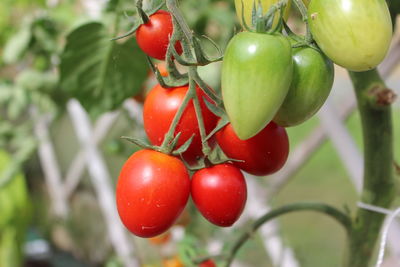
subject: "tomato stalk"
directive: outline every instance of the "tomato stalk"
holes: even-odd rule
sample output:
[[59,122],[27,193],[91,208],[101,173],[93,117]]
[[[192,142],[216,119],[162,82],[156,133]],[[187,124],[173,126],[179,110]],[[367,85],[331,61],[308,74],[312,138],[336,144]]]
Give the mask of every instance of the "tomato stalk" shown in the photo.
[[[284,7],[288,4],[288,0],[280,0],[279,2],[274,5],[272,5],[264,16],[257,16],[255,24],[251,26],[255,27],[255,32],[260,33],[266,33],[269,31],[275,32],[276,28],[271,30],[276,13],[276,12],[280,11],[279,14],[280,17],[279,20],[283,19],[281,10],[282,11]],[[242,17],[243,23],[245,27],[248,31],[251,31],[250,26],[249,28],[244,18],[244,9],[242,6]],[[257,10],[257,14],[262,13]],[[261,8],[260,6],[257,8]]]
[[251,226],[249,230],[241,234],[241,235],[233,245],[229,251],[224,266],[229,267],[236,255],[239,250],[249,239],[253,237],[255,232],[263,225],[273,219],[279,216],[289,213],[299,211],[313,211],[325,214],[329,216],[334,219],[343,226],[347,233],[351,231],[351,227],[352,223],[348,215],[337,209],[329,205],[322,203],[308,203],[299,203],[289,204],[273,210],[267,213],[255,221]]
[[302,0],[293,0],[300,13],[301,13],[302,19],[306,26],[306,33],[305,40],[307,44],[311,44],[313,40],[311,32],[308,21],[308,14],[307,9]]
[[[364,183],[361,198],[362,202],[384,208],[389,208],[395,197],[395,192],[393,144],[393,131],[391,110],[390,103],[383,105],[376,105],[379,100],[377,95],[375,103],[371,102],[371,90],[374,90],[377,84],[385,87],[384,83],[379,74],[376,70],[362,72],[349,72],[352,80],[357,97],[358,105],[362,123],[364,146]],[[359,208],[354,219],[350,233],[348,254],[346,258],[346,266],[357,267],[369,266],[374,255],[374,251],[385,216],[380,214]]]
[[144,24],[147,24],[145,23],[149,22],[149,18],[145,12],[144,12],[142,8],[143,6],[143,0],[137,0],[136,6],[139,14]]
[[[167,52],[167,69],[175,72],[172,78],[176,77],[181,74],[177,72],[176,67],[172,57],[179,58],[184,61],[189,61],[193,63],[189,67],[188,76],[189,88],[180,107],[177,112],[165,137],[161,146],[161,152],[170,153],[174,149],[171,145],[171,143],[174,139],[174,133],[181,117],[190,100],[193,100],[201,138],[203,154],[207,157],[211,154],[211,149],[207,142],[207,135],[201,110],[200,101],[196,93],[196,84],[198,84],[201,89],[208,96],[218,105],[222,105],[221,99],[211,90],[208,87],[198,74],[197,70],[197,66],[207,64],[211,62],[199,62],[199,57],[206,61],[208,60],[201,49],[196,50],[195,37],[184,19],[177,6],[176,0],[167,0],[167,8],[171,11],[174,29]],[[185,59],[181,58],[176,52],[174,45],[177,40],[181,42]],[[163,82],[164,78],[158,73],[158,78]],[[196,55],[194,57],[192,47],[194,48]],[[198,43],[196,47],[200,47]]]
[[[202,151],[205,156],[209,156],[211,149],[208,144],[206,140],[207,135],[206,132],[202,113],[198,96],[195,92],[194,95],[193,102],[199,127],[201,139],[202,141]],[[196,72],[196,67],[189,67],[189,90],[195,90],[196,84],[194,79],[192,79],[193,73]]]
[[195,90],[193,90],[189,88],[184,98],[180,107],[175,115],[170,127],[164,138],[163,142],[161,146],[160,151],[167,154],[170,154],[174,148],[169,146],[174,138],[174,136],[175,130],[182,116],[184,111],[188,105],[190,100],[191,100],[196,93]]

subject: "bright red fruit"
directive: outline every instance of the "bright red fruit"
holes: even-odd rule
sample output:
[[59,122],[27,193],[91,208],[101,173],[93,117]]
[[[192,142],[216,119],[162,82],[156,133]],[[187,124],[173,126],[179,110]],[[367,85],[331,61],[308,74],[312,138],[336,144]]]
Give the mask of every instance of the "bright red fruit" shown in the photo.
[[190,192],[190,181],[188,173],[183,163],[177,158],[156,151],[144,149],[134,153],[125,163],[121,170],[116,189],[116,196],[117,208],[121,219],[124,225],[134,234],[141,237],[154,237],[164,232],[172,226],[183,210],[187,203]]
[[[136,36],[137,42],[140,48],[149,56],[160,60],[164,60],[166,55],[167,50],[170,38],[173,32],[173,27],[171,15],[168,11],[160,10],[155,13],[149,17],[149,21],[146,23],[139,26],[136,32]],[[178,42],[174,45],[176,50],[179,54],[182,53],[182,48],[180,42]]]
[[[188,86],[166,89],[157,84],[150,92],[145,100],[143,112],[144,124],[144,128],[151,143],[158,146],[162,144],[165,135],[168,131],[175,115],[181,105],[184,98],[188,90]],[[192,99],[185,110],[175,130],[175,134],[182,132],[176,147],[178,147],[185,143],[194,133],[195,135],[191,144],[188,149],[183,155],[184,159],[189,163],[194,163],[197,157],[202,156],[202,147],[200,134],[196,115]],[[211,102],[211,101],[203,92],[200,88],[196,88],[197,94],[199,98],[205,127],[207,133],[211,132],[216,125],[218,119],[206,106],[203,100],[203,96]]]
[[289,151],[289,140],[285,128],[279,126],[272,122],[271,122],[260,132],[255,136],[247,140],[242,140],[238,138],[230,123],[216,134],[216,138],[219,145],[227,156],[233,159],[243,160],[243,162],[233,162],[234,165],[251,174],[261,176],[268,175],[277,172],[285,163],[287,159]]
[[193,175],[191,183],[191,196],[197,208],[207,220],[216,225],[224,227],[230,226],[237,221],[243,211],[247,198],[247,186],[243,175],[238,168],[230,164],[221,164],[202,169],[198,171]]

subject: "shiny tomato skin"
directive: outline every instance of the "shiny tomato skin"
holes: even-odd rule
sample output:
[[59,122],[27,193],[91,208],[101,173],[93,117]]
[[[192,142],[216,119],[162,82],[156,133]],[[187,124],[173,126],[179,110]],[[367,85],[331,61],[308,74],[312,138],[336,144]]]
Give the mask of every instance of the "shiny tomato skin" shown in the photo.
[[249,32],[240,32],[231,39],[225,51],[221,73],[221,86],[222,96],[225,108],[230,121],[236,133],[240,139],[245,140],[254,136],[259,132],[272,120],[282,104],[288,92],[292,80],[293,68],[292,49],[291,44],[288,38],[280,34],[268,34]]
[[277,125],[273,122],[270,122],[264,129],[255,136],[247,140],[241,140],[235,133],[231,124],[229,124],[216,133],[217,142],[227,156],[233,159],[243,160],[243,162],[233,162],[233,164],[248,173],[259,176],[265,176],[276,172],[282,168],[287,159],[289,151],[289,140],[285,128]]
[[[149,21],[145,24],[140,25],[136,32],[136,36],[137,42],[140,48],[149,56],[160,60],[164,60],[166,55],[167,50],[170,38],[173,32],[173,27],[171,15],[168,11],[160,10],[155,13],[149,17]],[[175,43],[175,49],[179,54],[182,53],[182,48],[180,42]]]
[[151,150],[145,149],[134,153],[124,164],[121,170],[117,184],[116,193],[116,198],[117,208],[122,222],[132,233],[138,236],[147,238],[156,236],[164,232],[170,228],[177,219],[185,207],[187,203],[190,192],[190,181],[189,176],[184,164],[177,158],[158,152]]
[[243,175],[238,168],[230,164],[221,164],[202,169],[193,174],[191,185],[191,196],[197,208],[208,221],[218,226],[224,227],[228,227],[234,224],[240,216],[245,206],[247,198],[247,186]]
[[[153,145],[161,145],[165,135],[168,131],[175,115],[181,104],[188,90],[188,86],[177,87],[167,89],[158,84],[150,91],[145,101],[143,112],[144,126],[147,136]],[[185,143],[194,133],[195,135],[192,142],[187,151],[183,154],[183,158],[190,164],[194,163],[197,157],[202,156],[202,147],[200,134],[196,115],[192,99],[185,110],[175,130],[175,134],[182,132],[176,147],[178,147]],[[216,125],[218,119],[206,106],[203,99],[205,97],[211,102],[206,96],[200,88],[196,88],[197,94],[199,98],[205,127],[207,133],[211,132]]]
[[308,20],[313,37],[323,52],[335,63],[351,71],[366,71],[375,68],[384,58],[390,46],[392,35],[392,26],[391,19],[387,4],[385,0],[311,0],[308,9]]
[[303,47],[301,48],[295,48],[293,51],[294,66],[293,79],[288,93],[283,103],[274,118],[274,122],[283,127],[289,127],[299,125],[313,116],[322,107],[329,95],[334,81],[334,67],[332,61],[327,58],[324,54],[311,47]]

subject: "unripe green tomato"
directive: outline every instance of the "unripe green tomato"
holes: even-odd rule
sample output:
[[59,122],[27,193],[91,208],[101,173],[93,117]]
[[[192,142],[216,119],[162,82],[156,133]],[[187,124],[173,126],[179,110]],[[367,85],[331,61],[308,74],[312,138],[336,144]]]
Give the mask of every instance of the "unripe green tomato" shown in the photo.
[[267,34],[247,32],[241,32],[231,39],[225,52],[222,69],[221,88],[222,86],[222,95],[226,111],[235,132],[240,139],[245,140],[254,136],[264,128],[273,118],[287,95],[292,78],[293,68],[292,50],[290,41],[284,36],[280,34]]
[[324,55],[315,49],[308,47],[304,48],[296,48],[293,52],[294,65],[293,78],[289,91],[283,103],[275,117],[274,120],[277,124],[284,127],[295,126],[305,121],[315,114],[322,106],[328,97],[332,87],[334,79],[334,67],[332,62]]
[[[252,26],[252,13],[254,4],[255,2],[257,8],[259,0],[235,0],[235,7],[237,15],[241,24],[243,25],[243,16],[245,19],[245,21],[248,26]],[[274,3],[275,4],[280,0],[260,0],[263,10],[264,15]],[[284,12],[284,17],[286,20],[289,16],[290,12],[291,1],[289,0]],[[274,22],[276,23],[278,20],[278,13],[276,13],[276,16]],[[242,15],[242,5],[244,8],[244,12]]]
[[366,71],[375,68],[384,58],[388,51],[392,36],[392,26],[390,14],[385,0],[312,0],[309,5],[308,10],[309,22],[313,36],[315,40],[323,52],[335,63],[349,70],[356,71]]

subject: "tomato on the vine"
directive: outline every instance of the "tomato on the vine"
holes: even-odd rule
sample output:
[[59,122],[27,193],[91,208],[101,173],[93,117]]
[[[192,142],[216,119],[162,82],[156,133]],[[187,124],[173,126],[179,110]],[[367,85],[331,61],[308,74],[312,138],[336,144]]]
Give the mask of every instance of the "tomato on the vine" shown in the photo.
[[180,160],[175,157],[151,150],[145,149],[134,153],[125,163],[121,170],[117,184],[116,195],[117,208],[121,219],[124,225],[134,234],[141,237],[154,237],[166,231],[177,219],[186,205],[190,192],[190,181],[189,176],[184,164]]
[[[152,144],[157,145],[161,145],[165,135],[168,131],[175,115],[181,105],[184,98],[188,90],[188,85],[180,87],[170,88],[164,88],[158,83],[150,92],[145,100],[143,112],[144,126],[146,133]],[[187,151],[183,154],[183,158],[189,163],[194,163],[197,157],[202,156],[202,144],[195,109],[193,104],[193,100],[190,100],[175,130],[175,134],[182,132],[176,147],[183,145],[188,139],[194,135],[193,140]],[[199,98],[205,129],[208,134],[216,125],[218,119],[207,107],[203,100],[204,96],[208,101],[212,102],[198,86],[196,91]]]
[[328,97],[332,87],[334,79],[334,67],[332,62],[323,54],[315,49],[310,47],[304,48],[296,48],[293,52],[294,66],[293,79],[288,93],[283,103],[273,121],[282,126],[287,127],[297,125],[305,121],[315,114],[322,106]]
[[243,140],[249,139],[254,136],[264,128],[273,118],[287,95],[292,78],[293,66],[292,51],[291,44],[287,37],[280,34],[269,34],[246,32],[241,32],[232,38],[227,47],[223,60],[221,85],[222,89],[222,95],[227,114],[238,137]]
[[354,71],[365,71],[375,68],[384,58],[390,46],[392,35],[392,26],[391,19],[387,4],[385,0],[312,0],[309,5],[308,11],[309,22],[313,36],[315,40],[323,52],[335,63],[347,69]]
[[242,140],[238,138],[233,129],[231,124],[229,124],[219,131],[216,135],[217,142],[225,154],[232,159],[242,160],[242,162],[233,162],[234,165],[251,174],[259,176],[269,175],[276,172],[281,169],[287,159],[289,151],[289,140],[285,128],[279,126],[272,122],[270,122],[264,129],[255,136],[247,140]]
[[235,223],[240,216],[245,206],[247,198],[247,186],[243,175],[238,168],[230,164],[221,164],[202,169],[194,173],[191,183],[191,196],[197,208],[207,220],[216,225],[223,227],[228,227]]
[[[173,26],[171,14],[168,11],[160,10],[155,13],[149,17],[149,21],[146,23],[139,26],[136,32],[136,36],[137,42],[139,46],[148,56],[161,60],[165,59],[168,46],[170,38],[173,32]],[[179,54],[182,53],[182,48],[180,42],[175,43],[175,49]]]

